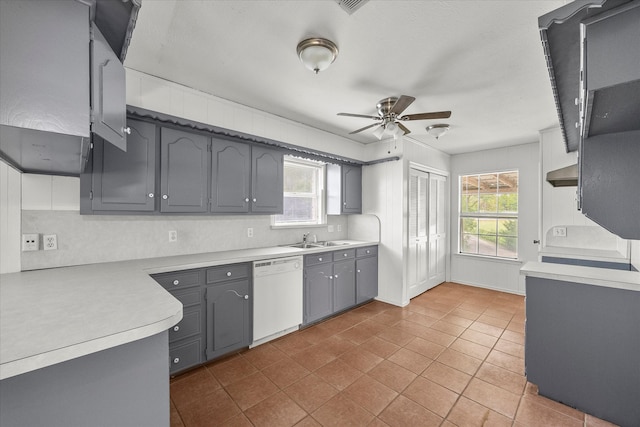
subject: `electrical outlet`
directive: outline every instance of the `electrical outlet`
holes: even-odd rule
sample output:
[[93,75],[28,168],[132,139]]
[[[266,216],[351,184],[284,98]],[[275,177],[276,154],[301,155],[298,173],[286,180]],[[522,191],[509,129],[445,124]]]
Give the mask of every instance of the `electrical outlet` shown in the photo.
[[566,237],[566,227],[553,227],[553,236],[556,237]]
[[247,237],[252,238],[254,234],[253,233],[253,228],[249,227],[248,229],[247,227]]
[[39,234],[34,233],[32,234],[22,234],[22,251],[39,251]]
[[176,230],[172,230],[170,231],[169,232],[169,242],[177,242],[178,238],[177,232]]
[[334,226],[332,225],[328,225],[328,232],[334,232]]
[[48,250],[56,250],[58,249],[57,240],[57,235],[55,234],[51,234],[47,235],[43,235],[43,248],[45,251]]

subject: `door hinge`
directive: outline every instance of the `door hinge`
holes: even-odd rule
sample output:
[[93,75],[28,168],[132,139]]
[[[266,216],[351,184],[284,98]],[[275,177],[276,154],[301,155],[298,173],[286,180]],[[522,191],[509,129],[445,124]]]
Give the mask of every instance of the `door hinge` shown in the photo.
[[92,200],[93,198],[93,191],[90,191],[89,194],[89,199]]

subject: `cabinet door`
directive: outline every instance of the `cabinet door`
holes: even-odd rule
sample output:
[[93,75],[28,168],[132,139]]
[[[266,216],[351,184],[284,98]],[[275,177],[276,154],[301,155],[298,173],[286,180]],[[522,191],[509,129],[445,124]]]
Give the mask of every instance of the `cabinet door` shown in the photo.
[[358,304],[377,297],[378,293],[378,258],[376,256],[357,259],[356,262],[356,303]]
[[278,151],[262,147],[254,146],[252,150],[252,198],[251,211],[255,213],[278,214],[283,213],[283,154]]
[[362,172],[360,166],[352,166],[342,165],[342,212],[351,214],[356,213],[362,213]]
[[105,38],[96,26],[92,24],[91,57],[91,87],[92,131],[117,147],[122,150],[127,150],[127,138],[125,133],[126,123],[126,79],[124,67],[117,56],[112,50]]
[[250,326],[251,316],[250,318],[251,302],[249,298],[249,280],[242,280],[207,286],[206,291],[206,325],[207,345],[206,352],[207,360],[217,357],[231,351],[247,346],[251,343]]
[[333,311],[336,312],[340,311],[355,305],[356,300],[355,277],[355,264],[354,260],[335,262],[333,268],[333,280],[334,304]]
[[304,273],[304,323],[307,324],[333,314],[333,288],[331,276],[332,276],[332,263],[306,267]]
[[161,128],[161,200],[160,204],[162,212],[206,212],[208,208],[208,190],[209,156],[208,149],[209,139],[204,136],[167,128]]
[[131,130],[128,149],[126,153],[110,143],[105,143],[100,137],[94,138],[92,189],[93,193],[92,206],[93,211],[153,211],[155,206],[156,128],[154,124],[131,120],[127,123]]
[[249,208],[251,164],[251,146],[226,140],[212,139],[211,204],[211,212],[239,213],[248,212]]

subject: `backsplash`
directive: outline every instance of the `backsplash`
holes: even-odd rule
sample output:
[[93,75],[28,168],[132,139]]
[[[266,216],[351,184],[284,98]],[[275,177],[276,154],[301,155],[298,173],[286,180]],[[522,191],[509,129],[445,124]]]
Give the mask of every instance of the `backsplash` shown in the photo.
[[[303,233],[309,232],[311,236],[315,234],[318,240],[333,240],[346,239],[348,235],[348,216],[328,216],[328,225],[315,228],[295,228],[271,229],[271,216],[98,216],[80,215],[77,211],[37,210],[22,210],[22,233],[57,234],[58,250],[21,253],[22,271],[29,270],[85,264],[178,255],[282,245],[301,241]],[[173,230],[177,231],[177,242],[169,242],[169,233]],[[247,237],[247,228],[253,228],[253,237]],[[332,227],[334,232],[327,231]]]

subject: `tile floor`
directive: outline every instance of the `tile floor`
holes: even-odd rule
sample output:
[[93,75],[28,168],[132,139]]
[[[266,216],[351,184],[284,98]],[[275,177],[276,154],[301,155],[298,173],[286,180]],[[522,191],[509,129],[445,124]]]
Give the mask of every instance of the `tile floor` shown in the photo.
[[524,375],[524,297],[451,283],[444,283],[414,299],[407,307],[402,308],[375,301],[316,325],[201,367],[171,379],[171,427],[228,426],[388,426],[584,426],[612,426],[606,422],[537,395],[535,386],[526,382]]

